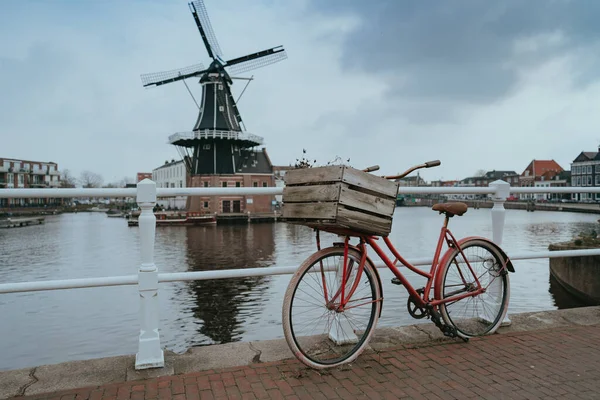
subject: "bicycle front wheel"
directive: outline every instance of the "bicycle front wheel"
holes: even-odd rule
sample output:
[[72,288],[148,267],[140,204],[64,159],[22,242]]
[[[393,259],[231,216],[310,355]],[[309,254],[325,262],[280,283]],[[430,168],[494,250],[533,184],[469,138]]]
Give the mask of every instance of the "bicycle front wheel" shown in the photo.
[[346,297],[356,283],[356,289],[345,306],[341,308],[341,293],[344,256],[344,248],[333,247],[317,251],[302,264],[289,283],[284,299],[283,312],[283,327],[286,340],[295,356],[307,366],[318,369],[333,367],[353,361],[364,349],[374,331],[380,312],[382,299],[378,274],[373,265],[367,260],[362,271],[359,271],[361,256],[360,252],[354,249],[349,249],[346,269],[348,277],[344,289]]
[[473,239],[461,244],[462,253],[455,248],[445,264],[440,267],[439,273],[443,274],[441,287],[436,288],[437,297],[441,299],[447,299],[474,291],[480,286],[485,289],[483,293],[440,304],[440,310],[445,323],[455,327],[459,336],[466,338],[480,336],[493,333],[499,327],[507,312],[509,299],[510,289],[508,272],[503,262],[503,257],[494,245],[480,239]]

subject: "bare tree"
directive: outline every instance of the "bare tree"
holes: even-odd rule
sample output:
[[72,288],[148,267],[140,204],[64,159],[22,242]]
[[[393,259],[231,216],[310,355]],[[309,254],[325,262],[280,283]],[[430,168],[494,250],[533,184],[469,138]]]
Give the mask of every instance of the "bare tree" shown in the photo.
[[103,180],[102,176],[93,172],[85,170],[81,173],[79,181],[83,188],[98,188],[102,186]]
[[482,177],[486,175],[486,171],[484,169],[480,169],[476,171],[474,176],[477,177]]
[[61,179],[60,186],[63,188],[75,188],[77,183],[77,179],[71,174],[71,172],[67,169],[62,170],[62,171],[60,179]]
[[130,177],[123,177],[119,182],[119,187],[126,187],[127,184],[135,183],[135,179]]

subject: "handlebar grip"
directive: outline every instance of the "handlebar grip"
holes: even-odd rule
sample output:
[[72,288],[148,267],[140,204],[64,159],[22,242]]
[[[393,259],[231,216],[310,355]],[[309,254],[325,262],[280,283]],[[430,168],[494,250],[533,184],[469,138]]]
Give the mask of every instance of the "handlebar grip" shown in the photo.
[[430,161],[425,163],[425,167],[428,168],[435,167],[441,165],[441,164],[440,160],[433,160],[435,161]]
[[371,172],[376,171],[380,169],[379,165],[376,165],[369,167],[363,170],[363,172]]

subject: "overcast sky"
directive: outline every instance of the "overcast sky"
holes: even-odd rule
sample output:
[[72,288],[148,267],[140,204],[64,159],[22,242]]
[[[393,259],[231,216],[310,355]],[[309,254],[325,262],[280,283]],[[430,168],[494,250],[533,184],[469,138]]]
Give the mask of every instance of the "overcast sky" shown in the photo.
[[[426,179],[461,179],[481,169],[523,170],[532,159],[555,159],[565,170],[580,151],[595,151],[600,143],[600,7],[599,1],[441,1],[286,0],[242,1],[204,0],[226,60],[277,45],[285,46],[289,59],[245,74],[255,77],[238,105],[248,131],[263,137],[273,164],[290,165],[306,150],[320,164],[340,156],[359,168],[379,163],[383,173],[396,173],[413,164],[440,158],[443,166],[422,173]],[[177,68],[209,61],[186,1],[3,1],[0,21],[0,156],[53,162],[77,175],[85,169],[102,174],[106,183],[160,166],[164,161],[180,157],[175,147],[166,143],[171,133],[192,130],[198,111],[182,82],[146,89],[142,87],[139,74]],[[202,87],[195,80],[187,80],[194,94],[199,95]],[[237,80],[232,89],[239,94],[244,84]]]

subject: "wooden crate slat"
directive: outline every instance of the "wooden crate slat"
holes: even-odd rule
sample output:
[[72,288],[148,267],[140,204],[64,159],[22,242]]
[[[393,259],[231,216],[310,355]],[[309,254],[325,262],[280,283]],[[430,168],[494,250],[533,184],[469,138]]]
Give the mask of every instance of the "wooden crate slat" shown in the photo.
[[350,210],[343,207],[339,207],[336,221],[340,226],[345,226],[356,231],[381,236],[385,236],[389,234],[391,230],[392,221],[391,218],[382,218],[362,213],[358,211]]
[[335,220],[337,212],[337,202],[332,202],[330,203],[286,203],[283,207],[283,217],[289,219],[299,218],[299,219],[322,220]]
[[384,217],[392,217],[395,207],[395,199],[384,198],[350,189],[346,187],[342,187],[340,196],[339,203],[343,205],[378,214]]
[[382,194],[389,197],[396,198],[398,189],[398,184],[392,181],[389,181],[375,175],[352,168],[346,167],[344,171],[342,181],[349,184]]
[[284,177],[285,184],[288,185],[307,184],[325,182],[334,182],[341,181],[344,170],[344,166],[330,166],[326,167],[308,168],[303,169],[291,170],[287,172]]
[[337,184],[302,186],[295,186],[285,187],[283,193],[283,199],[284,204],[300,202],[327,201],[337,201],[340,196],[340,190],[343,183],[335,183]]

